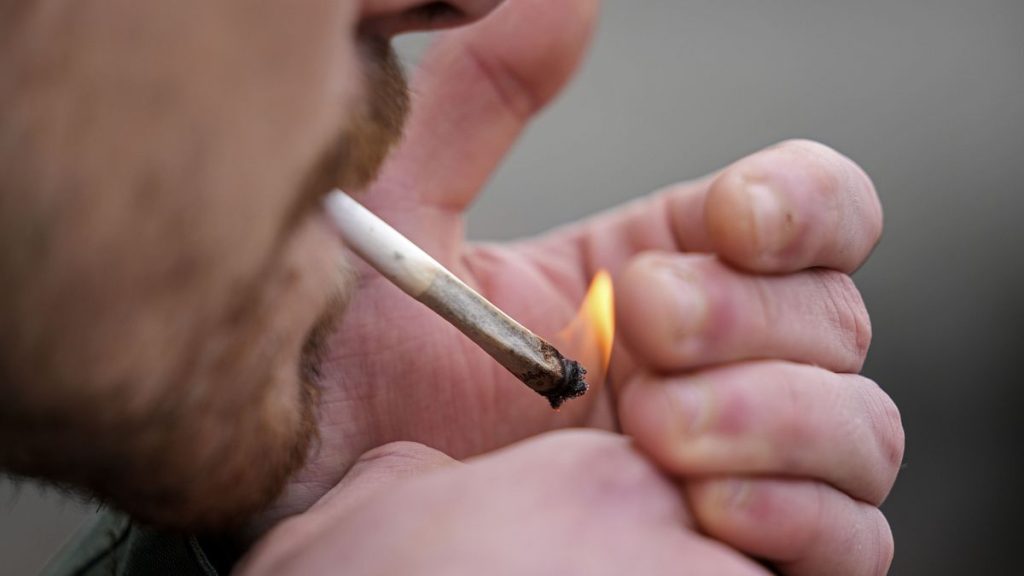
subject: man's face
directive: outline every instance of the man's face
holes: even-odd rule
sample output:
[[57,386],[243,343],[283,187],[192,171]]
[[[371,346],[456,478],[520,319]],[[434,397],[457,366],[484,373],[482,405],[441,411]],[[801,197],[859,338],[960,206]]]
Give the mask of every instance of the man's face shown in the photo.
[[0,395],[0,468],[82,487],[147,520],[180,526],[215,526],[240,519],[271,499],[304,457],[314,430],[317,335],[328,329],[346,295],[339,248],[318,212],[319,198],[334,185],[354,191],[366,185],[397,138],[407,106],[404,83],[386,40],[391,33],[480,17],[498,2],[469,0],[444,4],[399,0],[212,1],[7,2],[0,6]]

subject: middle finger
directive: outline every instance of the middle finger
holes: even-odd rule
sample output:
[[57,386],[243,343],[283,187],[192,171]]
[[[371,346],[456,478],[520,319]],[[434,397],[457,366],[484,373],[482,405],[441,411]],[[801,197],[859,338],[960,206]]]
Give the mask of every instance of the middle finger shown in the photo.
[[627,348],[645,365],[657,371],[677,371],[741,360],[774,358],[817,365],[838,372],[858,373],[863,363],[872,337],[869,316],[858,291],[849,276],[821,268],[784,276],[759,276],[736,271],[711,256],[662,253],[647,253],[632,261],[618,278],[616,285],[619,334]]

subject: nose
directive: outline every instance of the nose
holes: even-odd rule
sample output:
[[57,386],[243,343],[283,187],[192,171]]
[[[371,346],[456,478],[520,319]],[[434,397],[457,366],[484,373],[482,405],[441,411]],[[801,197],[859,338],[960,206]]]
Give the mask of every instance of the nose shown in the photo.
[[379,37],[389,38],[402,33],[432,30],[460,26],[482,18],[494,9],[503,0],[458,0],[436,1],[412,0],[366,0],[363,4],[362,16],[360,26],[362,31]]

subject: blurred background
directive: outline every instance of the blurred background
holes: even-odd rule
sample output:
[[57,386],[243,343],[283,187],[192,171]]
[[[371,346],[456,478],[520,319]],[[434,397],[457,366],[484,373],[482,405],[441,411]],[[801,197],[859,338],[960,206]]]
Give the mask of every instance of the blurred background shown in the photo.
[[[1024,377],[1014,376],[1024,349],[1024,65],[1024,3],[1020,0],[731,0],[727,2],[704,0],[608,0],[589,60],[567,92],[540,117],[504,165],[470,217],[470,234],[478,239],[506,239],[535,233],[681,180],[698,177],[783,138],[806,137],[831,145],[860,163],[874,178],[886,210],[886,235],[871,261],[856,276],[873,316],[875,340],[865,372],[884,386],[901,408],[908,437],[905,467],[886,506],[898,547],[892,575],[1024,574],[1024,558],[1017,552],[1019,519],[1024,515],[1024,462],[1015,446],[1024,436],[1024,420],[1017,415]],[[0,480],[0,574],[34,574],[92,508],[35,486]],[[414,60],[426,39],[416,37],[401,44],[408,59]]]

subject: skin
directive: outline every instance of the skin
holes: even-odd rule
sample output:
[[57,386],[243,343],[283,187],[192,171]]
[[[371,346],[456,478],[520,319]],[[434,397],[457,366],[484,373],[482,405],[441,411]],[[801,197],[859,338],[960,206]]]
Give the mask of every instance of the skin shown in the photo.
[[[331,340],[325,371],[335,384],[324,388],[320,449],[291,484],[276,513],[283,515],[305,508],[338,483],[366,453],[379,464],[379,449],[401,462],[417,459],[389,442],[412,440],[460,460],[567,425],[618,428],[633,437],[638,449],[682,481],[697,527],[741,551],[769,561],[785,574],[884,574],[894,550],[888,524],[877,508],[894,481],[902,458],[903,433],[897,408],[877,385],[852,373],[860,371],[870,340],[870,319],[849,274],[867,258],[881,234],[882,212],[871,180],[852,161],[820,144],[798,140],[773,146],[701,180],[670,186],[634,203],[531,240],[505,245],[467,245],[462,235],[462,214],[535,111],[557,93],[583,53],[594,14],[590,2],[546,4],[542,21],[536,1],[507,2],[486,21],[439,37],[413,80],[413,110],[404,140],[362,200],[525,325],[551,337],[572,317],[594,270],[607,267],[616,278],[619,333],[608,384],[554,412],[441,320],[407,298],[366,267],[360,267],[359,287],[341,329]],[[773,190],[788,209],[757,213],[750,183]],[[697,389],[711,405],[693,416],[665,398]],[[507,523],[535,524],[536,508],[522,508],[496,524],[492,537],[501,540]],[[268,548],[299,546],[304,529],[290,528],[267,536]],[[453,513],[474,526],[484,523],[469,496]],[[741,480],[745,498],[730,500],[718,495]],[[501,485],[479,489],[492,497],[504,493]],[[593,466],[594,480],[614,471]],[[552,556],[572,553],[550,542]],[[455,535],[441,545],[462,550]],[[791,512],[777,502],[804,502]],[[677,432],[701,421],[694,435]],[[408,481],[409,466],[399,465],[402,482]],[[766,242],[773,232],[783,233],[783,241]],[[453,478],[452,491],[470,490]],[[454,97],[473,105],[449,106]]]
[[146,520],[175,527],[220,527],[241,522],[267,503],[302,462],[315,432],[317,325],[328,325],[350,290],[340,268],[340,247],[319,215],[319,197],[335,185],[357,189],[367,184],[399,133],[405,107],[404,88],[386,44],[391,32],[472,20],[489,10],[495,2],[463,2],[461,15],[426,19],[417,2],[268,2],[112,2],[62,3],[8,1],[2,4],[0,171],[0,264],[5,281],[0,291],[0,373],[5,400],[0,411],[0,432],[14,441],[0,444],[0,465],[7,470],[81,488]]
[[[18,445],[0,444],[0,466],[86,490],[149,521],[193,529],[246,523],[246,534],[259,539],[242,572],[316,574],[346,562],[351,572],[490,573],[496,564],[514,573],[633,567],[641,549],[648,573],[765,574],[753,556],[786,574],[883,574],[893,551],[888,525],[877,508],[894,481],[904,446],[898,412],[880,388],[857,375],[871,337],[867,313],[848,275],[867,257],[881,233],[881,210],[871,182],[851,161],[818,144],[793,141],[754,155],[704,180],[667,188],[635,203],[534,240],[505,246],[468,246],[462,236],[461,215],[530,118],[558,92],[578,63],[595,20],[594,1],[513,0],[474,26],[442,35],[414,78],[412,111],[407,132],[362,200],[524,324],[549,337],[571,318],[593,271],[604,266],[616,276],[620,333],[608,383],[556,413],[445,324],[358,264],[347,289],[337,265],[340,249],[315,214],[317,196],[336,183],[352,191],[371,178],[401,116],[401,100],[380,95],[394,85],[379,41],[393,33],[461,21],[423,19],[421,2],[385,1],[268,4],[183,2],[158,7],[134,3],[86,5],[73,18],[26,3],[9,4],[4,50],[1,92],[0,262],[6,279],[0,299],[0,426]],[[320,345],[314,337],[333,305],[351,299],[343,324]],[[381,524],[431,541],[399,552],[380,538]],[[574,554],[563,535],[596,532],[592,554]],[[543,434],[569,425],[620,429],[634,440],[594,432]],[[485,15],[494,2],[455,2],[464,21]]]
[[[553,575],[571,573],[606,575],[629,573],[650,575],[695,574],[764,575],[769,573],[751,560],[696,532],[693,520],[675,485],[622,437],[595,431],[565,431],[546,434],[461,464],[421,445],[399,444],[377,450],[359,464],[345,480],[344,489],[335,491],[302,517],[287,521],[258,546],[237,572],[246,575],[293,573],[334,574],[342,557],[347,570],[358,574],[524,574]],[[380,471],[411,475],[388,486]],[[366,539],[360,530],[385,530],[387,538]]]

